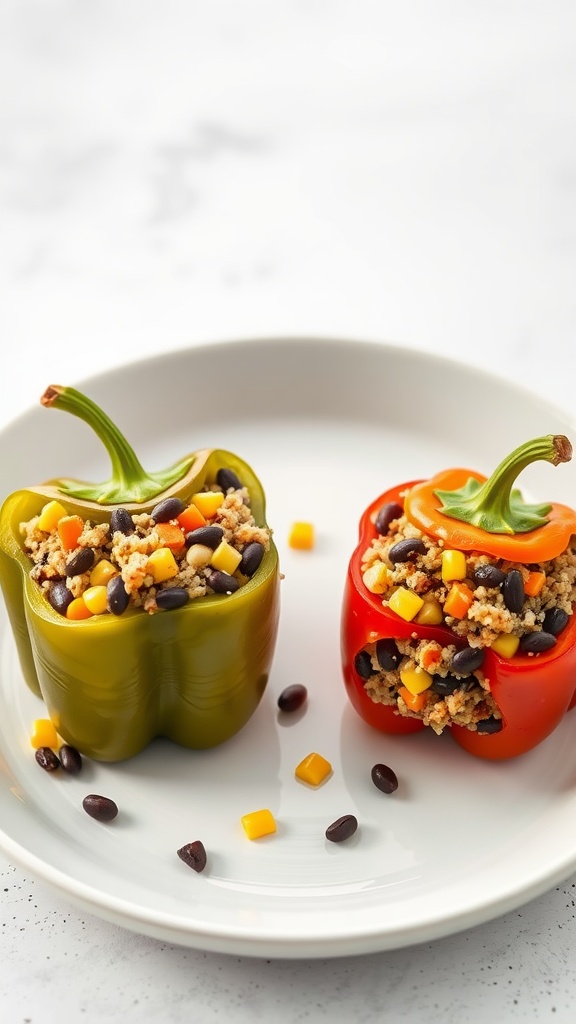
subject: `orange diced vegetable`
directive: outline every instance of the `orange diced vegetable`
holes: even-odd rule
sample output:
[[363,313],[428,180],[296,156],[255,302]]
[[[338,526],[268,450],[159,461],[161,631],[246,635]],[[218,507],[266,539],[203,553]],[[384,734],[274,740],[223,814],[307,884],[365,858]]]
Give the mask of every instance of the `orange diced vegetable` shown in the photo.
[[254,840],[276,832],[276,822],[272,813],[269,809],[264,809],[249,813],[241,817],[242,825],[248,838]]
[[416,694],[411,693],[405,686],[401,686],[398,691],[404,702],[409,710],[416,712],[423,710],[427,703],[427,689],[421,692]]
[[473,593],[466,584],[457,581],[452,584],[448,595],[444,604],[444,615],[461,619],[465,617],[474,599]]
[[206,519],[195,505],[191,504],[175,519],[181,529],[186,533],[206,525]]
[[58,737],[56,729],[53,723],[50,719],[38,719],[33,722],[33,727],[31,737],[31,744],[36,749],[43,747],[48,747],[52,749],[56,749],[58,745]]
[[169,522],[161,522],[155,524],[154,528],[160,539],[161,546],[169,549],[173,552],[177,552],[181,551],[185,543],[185,539],[184,534],[180,526]]
[[541,571],[530,571],[527,577],[524,581],[524,591],[527,596],[532,597],[536,597],[542,590],[546,580],[546,574]]
[[76,515],[62,517],[58,522],[57,529],[61,545],[65,552],[75,549],[78,545],[78,541],[82,533],[84,526],[84,522],[80,516]]
[[307,783],[312,786],[319,786],[332,771],[332,765],[321,755],[313,751],[299,763],[295,770],[295,776],[300,780]]
[[312,523],[300,521],[293,523],[289,533],[288,543],[291,548],[301,550],[309,550],[314,547],[315,539],[314,527]]
[[66,609],[66,618],[73,620],[82,620],[92,617],[92,613],[82,597],[74,598]]

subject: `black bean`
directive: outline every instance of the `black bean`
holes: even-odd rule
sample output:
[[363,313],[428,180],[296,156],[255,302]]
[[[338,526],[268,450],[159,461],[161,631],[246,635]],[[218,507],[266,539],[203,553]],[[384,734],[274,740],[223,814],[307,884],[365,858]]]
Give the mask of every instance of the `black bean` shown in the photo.
[[238,567],[239,571],[246,576],[250,577],[254,575],[261,563],[264,555],[264,546],[260,543],[256,541],[247,544],[242,553],[242,559]]
[[330,824],[326,830],[325,835],[328,840],[332,842],[341,842],[350,838],[356,831],[358,827],[358,822],[356,817],[350,813],[339,818]]
[[218,486],[226,493],[231,488],[236,490],[242,488],[242,484],[236,473],[231,469],[227,467],[223,467],[218,470],[216,479]]
[[35,753],[35,758],[38,764],[47,772],[52,772],[60,767],[60,760],[51,748],[47,747],[39,747]]
[[175,586],[158,591],[156,595],[156,603],[159,608],[165,610],[171,610],[184,606],[189,600],[189,596],[188,592],[185,588]]
[[167,522],[174,519],[182,513],[186,507],[183,501],[178,496],[172,496],[164,499],[157,504],[152,510],[150,514],[153,520],[158,523]]
[[545,613],[543,624],[543,629],[554,636],[558,636],[566,626],[569,620],[569,614],[563,609],[558,607],[550,609]]
[[452,658],[451,667],[454,673],[463,676],[469,675],[476,670],[483,664],[485,653],[482,648],[477,648],[467,647],[462,650],[456,652]]
[[442,696],[447,696],[452,694],[461,687],[462,680],[453,675],[449,674],[445,677],[442,677],[438,675],[434,675],[430,690],[435,693]]
[[364,679],[368,679],[374,672],[370,655],[365,650],[361,650],[355,657],[354,664],[355,669],[359,676]]
[[73,596],[63,580],[59,580],[53,582],[50,586],[47,593],[47,598],[51,606],[62,615],[66,615],[66,610],[73,599]]
[[185,540],[187,548],[195,544],[201,544],[214,550],[220,543],[224,535],[224,531],[222,527],[215,525],[198,528],[187,533]]
[[302,707],[307,698],[307,690],[305,686],[301,684],[292,684],[284,689],[279,696],[277,701],[279,709],[284,712],[290,713],[295,711]]
[[523,578],[519,570],[511,569],[506,575],[502,587],[502,592],[505,605],[510,612],[518,614],[522,611],[525,597]]
[[127,609],[129,602],[129,595],[125,587],[122,577],[119,575],[111,578],[107,585],[107,605],[110,612],[116,615],[120,615]]
[[67,744],[63,744],[59,750],[59,755],[62,767],[64,771],[70,774],[78,774],[82,768],[82,759],[80,754],[76,748]]
[[489,563],[481,563],[476,566],[473,575],[474,582],[479,586],[483,586],[491,588],[496,588],[501,586],[505,578],[505,573],[498,567]]
[[71,577],[82,574],[88,571],[93,567],[95,560],[95,551],[91,548],[82,548],[77,554],[67,561],[65,568],[66,576]]
[[398,787],[398,780],[396,774],[390,767],[383,764],[375,764],[371,771],[371,777],[372,781],[377,788],[384,793],[390,794],[396,791]]
[[503,727],[503,721],[494,717],[490,717],[490,718],[477,722],[477,731],[481,733],[491,734],[501,731]]
[[520,638],[519,650],[525,653],[539,653],[548,650],[554,646],[557,641],[555,636],[551,633],[541,630],[526,634]]
[[417,555],[426,553],[426,547],[423,541],[418,538],[407,538],[399,541],[391,547],[388,553],[388,557],[392,563],[403,562],[413,560]]
[[89,794],[84,799],[82,805],[87,814],[99,821],[104,822],[112,821],[118,815],[118,808],[115,802],[107,797],[95,794]]
[[132,517],[126,509],[122,508],[117,508],[112,511],[110,521],[110,533],[120,532],[126,535],[131,535],[134,531],[134,526]]
[[375,527],[378,533],[382,535],[387,533],[391,522],[399,518],[403,515],[403,509],[397,502],[388,502],[381,506],[377,514],[375,521]]
[[188,866],[199,873],[203,871],[206,866],[207,860],[206,851],[202,842],[198,840],[185,845],[177,851],[178,857]]
[[240,585],[237,579],[233,576],[221,570],[212,570],[208,576],[208,584],[215,593],[233,593],[238,590]]
[[377,641],[376,646],[376,656],[379,666],[385,671],[394,671],[398,666],[401,656],[394,640],[388,638],[384,638]]

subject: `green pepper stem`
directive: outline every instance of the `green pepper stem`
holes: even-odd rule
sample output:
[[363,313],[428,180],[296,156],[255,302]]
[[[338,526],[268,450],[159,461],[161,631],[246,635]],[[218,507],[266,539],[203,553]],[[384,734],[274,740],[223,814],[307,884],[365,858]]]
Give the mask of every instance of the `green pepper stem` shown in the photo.
[[42,406],[57,408],[75,415],[91,426],[106,448],[110,457],[112,472],[111,479],[101,484],[91,484],[69,480],[60,481],[60,490],[72,496],[105,504],[116,504],[124,502],[141,503],[153,498],[184,477],[194,460],[193,455],[163,471],[148,473],[144,470],[134,451],[124,436],[110,419],[92,400],[73,388],[51,385],[46,390],[41,399]]
[[511,534],[528,532],[545,525],[551,508],[549,504],[531,505],[524,502],[519,492],[511,487],[523,469],[537,461],[546,461],[554,465],[570,461],[572,454],[572,445],[565,435],[547,435],[524,443],[503,460],[487,481],[482,485],[471,477],[462,488],[452,491],[434,491],[443,504],[440,511],[445,515],[479,527],[489,533]]

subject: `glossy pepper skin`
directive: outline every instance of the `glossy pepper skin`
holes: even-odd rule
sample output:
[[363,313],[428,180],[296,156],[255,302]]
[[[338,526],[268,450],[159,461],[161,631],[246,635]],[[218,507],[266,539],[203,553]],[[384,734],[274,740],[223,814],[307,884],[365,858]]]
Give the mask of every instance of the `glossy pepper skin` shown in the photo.
[[[111,505],[71,495],[75,482],[59,480],[11,494],[0,509],[0,581],[27,686],[44,699],[50,716],[64,740],[95,760],[118,761],[139,753],[155,736],[164,736],[185,747],[199,749],[219,745],[239,731],[253,714],[265,690],[274,651],[279,613],[279,577],[277,552],[272,542],[254,576],[234,593],[193,599],[182,607],[150,615],[131,607],[120,616],[105,614],[74,622],[54,611],[30,575],[30,564],[19,537],[19,524],[38,514],[46,502],[54,498],[64,504],[69,514],[77,514],[96,523],[110,520]],[[259,480],[244,460],[224,450],[209,449],[193,453],[176,468],[177,479],[140,502],[126,501],[125,480],[112,500],[132,513],[150,512],[161,499],[174,495],[186,499],[215,479],[219,467],[231,468],[250,492],[251,510],[258,525],[265,525],[265,497]]]
[[[455,741],[468,752],[481,758],[496,760],[513,758],[533,748],[554,730],[568,710],[576,704],[576,615],[573,615],[552,649],[536,656],[517,654],[511,659],[503,658],[487,647],[482,671],[490,680],[492,694],[503,716],[503,728],[499,733],[485,734],[453,725],[450,732]],[[383,732],[401,734],[414,733],[426,728],[422,721],[397,714],[392,706],[376,703],[365,693],[364,682],[355,669],[355,657],[365,646],[381,638],[408,639],[415,636],[465,648],[466,643],[446,627],[421,625],[405,621],[382,605],[382,599],[368,591],[362,580],[361,563],[363,554],[377,535],[373,520],[381,506],[388,502],[396,502],[403,506],[405,493],[419,493],[418,488],[425,488],[427,495],[437,488],[430,486],[430,481],[412,481],[392,488],[381,495],[366,509],[360,521],[359,542],[350,560],[345,587],[341,625],[341,645],[344,682],[349,697],[358,714],[371,726]],[[460,483],[471,475],[468,470],[452,470]],[[567,544],[573,531],[567,525],[564,532]],[[478,480],[483,482],[485,478],[476,473]]]

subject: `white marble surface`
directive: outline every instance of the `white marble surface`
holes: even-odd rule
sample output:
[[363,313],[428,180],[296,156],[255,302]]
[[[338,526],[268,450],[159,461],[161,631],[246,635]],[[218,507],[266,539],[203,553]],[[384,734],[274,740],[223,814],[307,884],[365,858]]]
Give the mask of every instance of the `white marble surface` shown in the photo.
[[[222,338],[306,334],[389,340],[485,366],[571,409],[574,404],[576,293],[576,9],[570,0],[410,0],[267,0],[137,0],[4,0],[0,14],[0,427],[36,402],[48,382],[69,383],[151,353]],[[85,916],[0,856],[1,925],[0,1015],[6,1023],[82,1021],[277,1021],[573,1021],[576,1002],[576,878],[489,925],[412,949],[337,961],[282,962],[223,956],[170,947]]]

